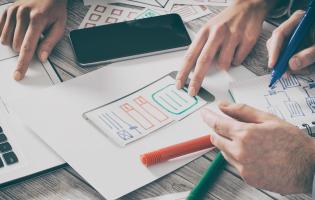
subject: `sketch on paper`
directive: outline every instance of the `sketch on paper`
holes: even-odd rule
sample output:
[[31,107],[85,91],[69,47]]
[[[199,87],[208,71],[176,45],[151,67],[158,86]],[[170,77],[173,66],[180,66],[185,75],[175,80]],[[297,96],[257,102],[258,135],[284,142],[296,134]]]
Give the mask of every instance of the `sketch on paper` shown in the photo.
[[314,87],[315,89],[315,84],[314,80],[310,77],[299,75],[292,75],[287,78],[281,78],[275,86],[275,87],[269,90],[264,96],[266,102],[267,110],[271,113],[283,119],[288,115],[285,115],[284,112],[289,113],[290,118],[294,118],[306,116],[305,111],[302,107],[301,101],[293,100],[297,95],[288,95],[298,90],[305,98],[305,102],[310,113],[315,113],[315,94]]
[[177,90],[174,83],[174,79],[168,76],[132,94],[113,102],[84,113],[83,116],[103,133],[110,137],[110,138],[121,146],[125,146],[127,144],[172,123],[181,120],[207,103],[199,97],[190,97],[186,89]]

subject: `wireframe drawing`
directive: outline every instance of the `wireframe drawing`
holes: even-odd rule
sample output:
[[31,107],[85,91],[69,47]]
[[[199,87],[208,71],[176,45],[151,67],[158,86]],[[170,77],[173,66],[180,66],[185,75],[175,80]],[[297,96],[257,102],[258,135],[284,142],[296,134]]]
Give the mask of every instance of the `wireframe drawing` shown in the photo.
[[299,77],[306,83],[306,86],[303,86],[303,90],[304,90],[306,95],[307,95],[305,99],[306,101],[306,103],[310,109],[312,113],[315,113],[315,96],[312,96],[315,94],[312,94],[312,89],[314,93],[314,90],[313,90],[315,87],[315,82],[312,78],[308,77],[301,77],[303,76]]
[[[288,93],[292,90],[302,88],[305,94],[305,102],[311,113],[315,113],[315,82],[311,77],[299,75],[292,75],[287,78],[281,78],[275,86],[275,87],[269,90],[268,94],[264,95],[266,101],[267,109],[269,112],[274,114],[283,119],[287,116],[282,112],[288,112],[291,118],[301,117],[305,116],[305,112],[309,112],[302,109],[302,105],[296,101],[292,99]],[[276,101],[271,100],[276,98]]]

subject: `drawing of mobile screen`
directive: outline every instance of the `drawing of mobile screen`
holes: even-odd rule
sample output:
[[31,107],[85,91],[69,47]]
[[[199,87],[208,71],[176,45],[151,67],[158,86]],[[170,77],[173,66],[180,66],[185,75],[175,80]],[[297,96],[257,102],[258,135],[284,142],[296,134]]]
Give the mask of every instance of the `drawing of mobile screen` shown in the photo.
[[103,134],[120,147],[124,147],[130,143],[142,139],[147,135],[156,131],[164,127],[181,120],[200,109],[202,107],[214,101],[214,96],[204,89],[202,87],[197,97],[193,97],[189,96],[186,88],[179,90],[176,89],[175,83],[175,79],[177,72],[173,72],[134,92],[114,101],[87,111],[82,114],[83,118]]
[[180,16],[176,14],[169,14],[160,16],[112,24],[89,28],[70,31],[70,39],[77,61],[81,66],[85,66],[103,63],[107,63],[129,59],[145,56],[186,49],[191,44],[191,40]]

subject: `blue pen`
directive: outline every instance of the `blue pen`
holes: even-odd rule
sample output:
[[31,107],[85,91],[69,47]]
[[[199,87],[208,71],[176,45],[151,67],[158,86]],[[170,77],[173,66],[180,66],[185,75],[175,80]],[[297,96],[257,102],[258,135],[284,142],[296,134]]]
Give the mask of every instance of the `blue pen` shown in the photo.
[[271,81],[269,85],[269,87],[271,87],[275,84],[277,80],[281,78],[283,74],[287,71],[289,61],[291,57],[295,54],[299,47],[302,41],[310,30],[312,24],[315,19],[314,20],[315,14],[315,0],[311,0],[308,7],[307,11],[306,11],[304,16],[293,33],[286,47],[280,56],[275,66],[271,76],[272,76]]

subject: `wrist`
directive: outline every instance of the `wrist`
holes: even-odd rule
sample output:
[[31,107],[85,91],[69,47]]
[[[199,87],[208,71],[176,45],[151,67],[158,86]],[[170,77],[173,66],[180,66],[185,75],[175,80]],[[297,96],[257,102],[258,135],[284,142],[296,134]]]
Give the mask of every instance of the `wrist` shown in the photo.
[[312,190],[314,176],[315,168],[315,141],[314,139],[309,137],[310,136],[303,135],[306,134],[302,131],[300,131],[301,136],[304,137],[304,142],[299,143],[297,147],[297,149],[295,149],[295,154],[292,158],[292,159],[296,159],[297,162],[291,162],[293,163],[291,173],[292,171],[292,176],[294,180],[294,186],[290,189],[290,193],[310,193]]

